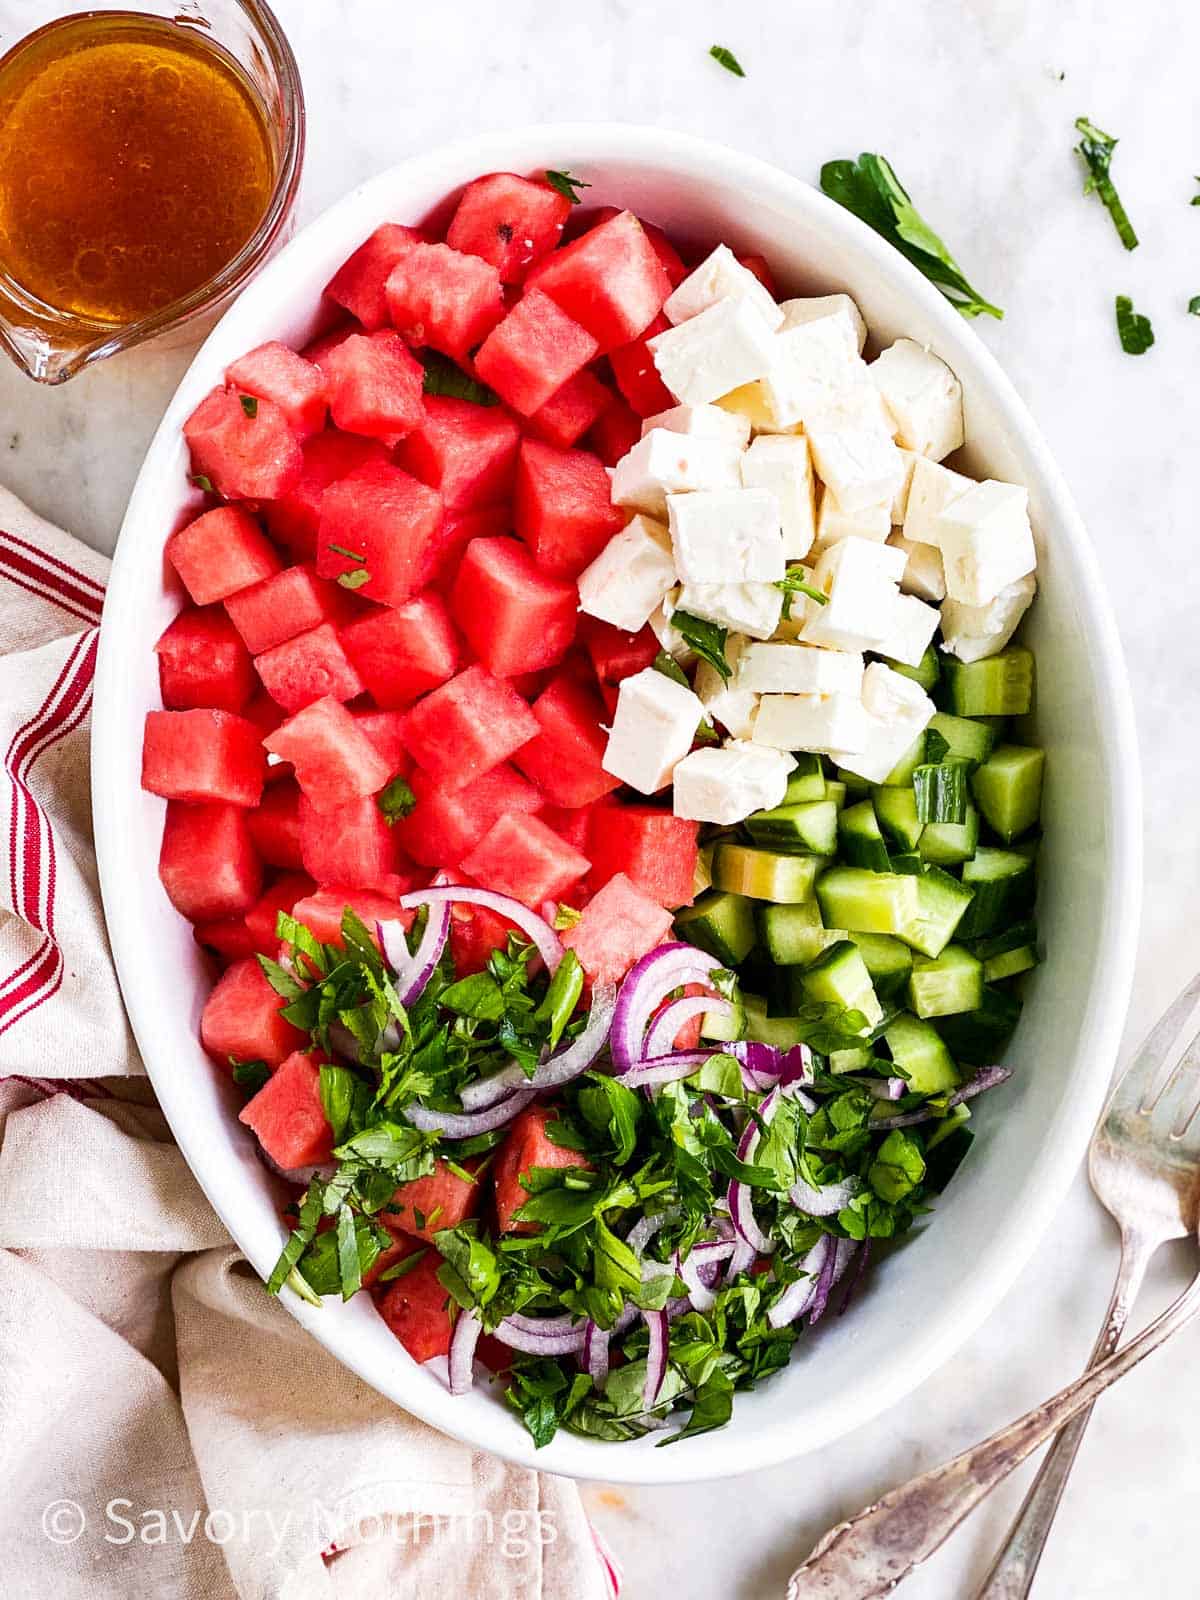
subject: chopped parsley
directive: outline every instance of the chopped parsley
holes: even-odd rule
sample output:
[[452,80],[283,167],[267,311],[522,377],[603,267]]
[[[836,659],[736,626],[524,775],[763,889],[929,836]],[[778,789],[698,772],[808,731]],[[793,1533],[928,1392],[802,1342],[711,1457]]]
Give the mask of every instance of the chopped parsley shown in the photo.
[[1130,296],[1118,295],[1115,301],[1116,324],[1122,349],[1126,354],[1139,355],[1145,352],[1156,342],[1149,318],[1135,311]]
[[240,1060],[232,1054],[229,1058],[234,1082],[247,1091],[248,1095],[256,1094],[266,1083],[270,1076],[270,1069],[263,1060]]
[[253,420],[257,417],[258,409],[258,398],[244,393],[239,395],[240,405],[246,417]]
[[208,475],[201,473],[196,473],[189,476],[189,481],[203,492],[210,494],[215,493],[214,485],[211,479]]
[[828,595],[810,582],[803,569],[797,569],[787,573],[783,579],[774,581],[774,586],[783,592],[784,597],[782,611],[782,620],[791,620],[791,609],[794,596],[800,594],[822,607],[828,603]]
[[420,354],[424,370],[423,390],[427,394],[461,399],[485,406],[494,406],[500,402],[493,391],[466,373],[448,357],[432,350],[425,350]]
[[357,590],[370,581],[370,573],[365,567],[360,569],[339,574],[335,580],[341,587],[351,590]]
[[398,820],[408,816],[416,805],[416,797],[410,786],[402,775],[396,774],[376,796],[377,806],[390,826]]
[[1188,303],[1187,309],[1190,315],[1200,315],[1200,295],[1192,297]]
[[[1200,192],[1197,192],[1191,199],[1189,203],[1193,206],[1200,206]],[[1200,186],[1200,175],[1194,175],[1194,181]]]
[[712,622],[681,610],[674,610],[670,618],[670,624],[697,655],[714,667],[725,681],[729,680],[732,671],[725,653],[728,630]]
[[1075,147],[1088,172],[1084,187],[1084,195],[1095,192],[1109,212],[1119,237],[1127,250],[1136,248],[1139,241],[1110,176],[1111,159],[1118,140],[1098,128],[1085,117],[1078,117],[1074,126],[1081,136],[1080,143]]
[[740,78],[744,78],[746,74],[736,56],[727,47],[714,44],[709,51],[710,57],[732,74]]
[[582,198],[577,190],[593,187],[590,183],[565,171],[549,169],[545,173],[546,182],[574,206],[582,203]]

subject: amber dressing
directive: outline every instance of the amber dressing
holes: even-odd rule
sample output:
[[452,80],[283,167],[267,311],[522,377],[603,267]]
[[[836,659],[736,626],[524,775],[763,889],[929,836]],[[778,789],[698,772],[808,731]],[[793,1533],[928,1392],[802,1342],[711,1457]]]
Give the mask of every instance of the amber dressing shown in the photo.
[[267,208],[274,180],[274,151],[264,111],[253,88],[230,59],[194,30],[133,13],[104,12],[65,18],[30,37],[0,64],[0,273],[17,289],[61,314],[121,326],[168,306],[212,279],[250,239]]

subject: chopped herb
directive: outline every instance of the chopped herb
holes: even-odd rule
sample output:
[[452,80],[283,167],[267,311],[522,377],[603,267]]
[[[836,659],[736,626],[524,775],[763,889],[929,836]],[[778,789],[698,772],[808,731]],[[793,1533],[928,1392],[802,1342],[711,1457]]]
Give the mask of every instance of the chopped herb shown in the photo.
[[746,75],[736,56],[726,47],[719,45],[713,45],[709,52],[710,57],[732,74],[743,79]]
[[565,931],[577,925],[581,919],[582,913],[575,908],[565,903],[558,903],[552,927],[557,931]]
[[725,650],[728,630],[685,611],[674,610],[670,619],[671,625],[695,653],[714,667],[725,681],[729,680],[732,670],[726,657]]
[[240,394],[239,398],[242,410],[247,418],[254,419],[257,417],[258,407],[258,399],[253,396],[245,394]]
[[1138,246],[1138,239],[1110,176],[1111,159],[1118,140],[1099,129],[1085,117],[1078,117],[1074,126],[1081,136],[1081,142],[1075,148],[1089,173],[1083,189],[1085,195],[1094,191],[1108,210],[1121,241],[1127,250],[1132,250]]
[[828,603],[828,597],[824,591],[810,583],[801,571],[789,571],[782,580],[774,580],[774,586],[784,594],[782,613],[783,620],[790,620],[793,597],[799,593],[822,607]]
[[820,185],[824,193],[860,218],[888,241],[933,282],[963,315],[973,317],[983,313],[1001,319],[1004,311],[987,301],[971,286],[945,244],[919,214],[888,161],[881,156],[864,151],[855,162],[847,159],[828,162],[821,168]]
[[357,590],[370,581],[370,571],[364,567],[353,571],[344,572],[338,575],[335,581],[342,587],[349,590]]
[[1192,297],[1189,301],[1187,309],[1190,315],[1200,315],[1200,295]]
[[568,172],[549,169],[545,172],[546,182],[573,205],[582,204],[582,199],[576,190],[592,187],[589,182],[573,176]]
[[365,563],[366,559],[365,554],[353,551],[345,547],[338,544],[331,543],[326,547],[332,552],[338,554],[350,560],[360,563]]
[[691,688],[690,683],[683,669],[670,653],[664,650],[659,652],[652,664],[654,670],[671,679],[684,687]]
[[426,350],[421,355],[424,371],[423,389],[426,394],[456,398],[484,406],[494,406],[500,402],[494,392],[463,371],[449,358],[436,351]]
[[1155,342],[1152,326],[1148,317],[1135,311],[1130,296],[1117,295],[1115,302],[1116,323],[1122,349],[1126,354],[1139,355],[1146,352]]
[[406,1256],[395,1262],[380,1273],[377,1282],[388,1282],[396,1280],[412,1271],[428,1253],[427,1249],[420,1249]]
[[215,489],[212,481],[208,475],[201,473],[190,474],[189,481],[203,492],[210,494],[215,493]]
[[[1190,199],[1190,205],[1195,206],[1200,206],[1200,191]],[[1200,186],[1200,175],[1195,175],[1194,180]]]
[[415,806],[417,798],[404,777],[398,774],[382,789],[376,797],[377,806],[390,826],[400,819],[408,816]]
[[251,1095],[257,1093],[270,1078],[270,1069],[263,1060],[240,1060],[232,1054],[229,1058],[234,1082],[248,1091]]

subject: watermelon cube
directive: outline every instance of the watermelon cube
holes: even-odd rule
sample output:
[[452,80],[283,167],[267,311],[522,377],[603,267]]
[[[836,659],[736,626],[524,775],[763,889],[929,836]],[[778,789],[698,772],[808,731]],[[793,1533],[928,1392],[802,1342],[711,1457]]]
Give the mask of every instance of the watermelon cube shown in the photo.
[[452,1334],[450,1297],[436,1275],[443,1259],[434,1249],[430,1249],[415,1267],[394,1281],[383,1286],[378,1302],[380,1315],[414,1361],[421,1363],[448,1353]]
[[410,783],[417,801],[409,815],[394,824],[403,847],[413,859],[431,867],[455,868],[502,814],[531,814],[539,809],[543,800],[538,791],[506,763],[502,763],[464,787],[448,792],[438,780],[417,767],[411,774]]
[[[639,218],[643,230],[665,271],[672,287],[677,287],[689,273],[689,269],[663,229],[643,218]],[[619,207],[601,207],[594,217],[595,225],[620,215]]]
[[280,571],[280,558],[256,521],[240,508],[229,506],[208,511],[167,539],[166,555],[196,605],[207,605],[260,582]]
[[232,389],[216,388],[197,406],[182,428],[190,451],[193,474],[207,477],[218,494],[227,499],[272,499],[286,492],[299,476],[302,461],[300,444],[283,409],[272,400],[244,397]]
[[268,786],[259,805],[246,813],[246,819],[254,846],[263,861],[272,866],[288,869],[300,869],[303,864],[300,847],[300,826],[299,819],[300,791],[294,780],[289,777]]
[[586,442],[606,467],[613,467],[640,441],[642,418],[621,398],[616,398],[600,415],[589,431]]
[[252,842],[244,808],[226,803],[192,805],[169,802],[167,808],[159,860],[159,877],[170,900],[177,910],[191,921],[208,921],[245,914],[261,894],[261,867]]
[[333,1148],[332,1130],[325,1116],[320,1095],[319,1062],[302,1050],[295,1050],[283,1060],[263,1087],[242,1109],[238,1119],[255,1132],[264,1151],[278,1167],[290,1170],[321,1164],[331,1159]]
[[647,625],[634,635],[596,618],[584,616],[581,620],[580,635],[592,663],[595,674],[602,684],[614,685],[652,665],[661,649],[658,639]]
[[385,761],[350,712],[337,700],[327,696],[296,713],[262,741],[268,750],[293,763],[297,782],[316,810],[328,813],[352,799],[377,793],[392,776]]
[[394,266],[414,243],[423,242],[423,237],[417,230],[398,224],[384,223],[342,265],[326,287],[326,296],[345,309],[369,332],[387,327],[389,318],[384,286]]
[[579,593],[572,581],[552,576],[538,569],[525,546],[510,538],[474,539],[463,555],[450,599],[453,616],[482,662],[498,677],[539,670],[560,661],[575,634]]
[[475,538],[501,536],[512,532],[513,519],[510,504],[505,503],[486,507],[476,507],[446,515],[440,535],[428,551],[425,572],[426,583],[444,586],[451,582],[467,545]]
[[653,806],[633,804],[597,808],[593,815],[588,850],[593,865],[589,881],[594,892],[620,872],[658,904],[669,909],[692,904],[697,853],[697,824]]
[[318,886],[305,872],[284,874],[270,883],[253,907],[246,914],[244,921],[256,952],[273,958],[278,948],[277,919],[279,911],[290,913],[294,905],[315,891]]
[[378,1217],[391,1230],[431,1242],[437,1230],[456,1226],[478,1210],[481,1182],[477,1177],[467,1181],[452,1170],[444,1159],[437,1158],[432,1173],[399,1185]]
[[545,901],[556,901],[588,872],[590,861],[535,816],[506,814],[500,817],[461,863],[463,871],[490,888],[510,895],[531,907],[540,907]]
[[444,244],[417,243],[405,252],[389,274],[385,288],[390,320],[407,342],[416,346],[429,346],[451,357],[460,359],[484,340],[504,313],[498,268],[474,255],[464,254]]
[[512,933],[523,939],[525,935],[505,918],[485,907],[464,906],[454,906],[451,916],[449,946],[455,974],[460,978],[484,971],[493,953],[505,949]]
[[517,534],[529,545],[537,564],[556,576],[575,578],[599,553],[613,535],[624,525],[624,513],[612,505],[609,477],[598,457],[577,448],[563,451],[528,438],[522,441],[518,461],[514,518]]
[[324,623],[340,624],[350,618],[352,603],[346,591],[318,577],[313,567],[306,565],[289,567],[258,584],[229,596],[224,608],[248,650],[258,655]]
[[461,644],[444,600],[437,593],[425,592],[397,608],[380,608],[358,618],[343,629],[341,639],[345,652],[377,705],[388,710],[405,708],[421,695],[450,679],[458,668]]
[[552,297],[568,315],[592,333],[603,351],[609,351],[641,335],[661,309],[671,290],[670,280],[638,219],[627,210],[599,224],[540,262],[527,281]]
[[422,1250],[422,1244],[406,1235],[394,1234],[390,1244],[381,1250],[371,1265],[362,1272],[362,1284],[364,1288],[369,1289],[379,1282],[384,1272],[408,1256]]
[[479,378],[522,415],[529,416],[539,410],[563,384],[582,369],[599,352],[596,340],[545,294],[531,287],[486,339],[474,359]]
[[396,463],[423,483],[439,491],[448,513],[506,500],[511,496],[520,431],[517,421],[500,406],[482,406],[471,401],[449,396],[427,396],[424,420],[397,448]]
[[618,982],[639,958],[671,938],[673,916],[621,872],[617,872],[599,889],[584,908],[579,922],[561,935],[564,946],[574,950],[591,982]]
[[299,476],[286,493],[262,508],[271,535],[301,557],[315,556],[321,506],[325,491],[331,483],[350,474],[369,462],[386,463],[388,459],[384,448],[378,441],[328,428],[305,442],[302,452],[302,464]]
[[775,276],[766,258],[759,254],[737,256],[739,263],[754,275],[773,298],[778,299],[779,293]]
[[328,406],[327,379],[321,370],[281,342],[271,341],[249,352],[226,370],[226,381],[236,392],[272,402],[279,407],[298,439],[304,439],[320,430],[324,423]]
[[224,962],[230,963],[253,956],[256,952],[255,942],[243,916],[232,916],[195,924],[192,935],[202,948],[215,954]]
[[388,765],[392,776],[408,777],[411,767],[411,761],[403,737],[402,719],[397,711],[357,711],[353,713],[356,722]]
[[514,1215],[531,1196],[520,1180],[527,1178],[533,1168],[563,1169],[572,1167],[591,1168],[592,1163],[580,1152],[555,1143],[546,1132],[547,1124],[557,1119],[558,1112],[552,1106],[534,1105],[521,1112],[512,1124],[495,1160],[493,1170],[494,1197],[499,1231],[525,1234],[539,1231],[540,1224],[533,1222],[514,1222]]
[[447,243],[456,250],[476,255],[498,268],[502,283],[519,283],[531,265],[558,245],[571,207],[569,200],[546,183],[533,181],[510,173],[494,173],[472,181],[464,191],[446,234]]
[[530,707],[542,730],[513,756],[516,764],[553,805],[572,808],[585,806],[618,788],[620,781],[603,770],[602,764],[608,737],[601,724],[606,714],[598,694],[569,674],[559,674]]
[[475,663],[424,698],[404,716],[404,738],[415,760],[450,791],[461,789],[508,758],[538,731],[539,725],[525,702],[505,683]]
[[544,806],[539,813],[543,821],[564,840],[582,853],[587,852],[592,804],[574,808]]
[[270,985],[256,958],[250,957],[235,962],[221,976],[204,1005],[200,1026],[201,1039],[207,1051],[228,1070],[231,1056],[240,1061],[260,1061],[275,1067],[306,1042],[304,1034],[279,1014],[286,1002]]
[[165,798],[196,803],[221,801],[240,806],[256,806],[261,798],[266,767],[260,732],[252,722],[236,714],[220,710],[198,709],[183,711],[151,711],[146,716],[142,766],[142,787]]
[[320,576],[333,579],[352,574],[361,597],[387,605],[402,606],[422,587],[430,549],[442,530],[443,512],[440,494],[391,464],[370,462],[328,487],[322,500],[318,536],[317,572]]
[[345,702],[364,692],[364,684],[345,653],[335,628],[328,621],[257,655],[254,664],[265,687],[273,699],[290,714],[326,697]]
[[393,442],[419,426],[424,416],[423,390],[424,370],[397,333],[386,329],[372,334],[348,336],[324,358],[323,368],[328,380],[330,411],[335,425],[340,429]]
[[187,710],[208,707],[239,713],[254,692],[255,680],[249,652],[221,607],[187,608],[180,612],[154,646],[158,657],[160,688],[164,706],[170,710]]
[[390,888],[393,876],[403,867],[398,840],[372,795],[353,799],[329,811],[320,812],[302,795],[300,806],[300,830],[301,852],[305,869],[320,886],[334,884],[358,888]]
[[348,908],[354,911],[369,930],[374,931],[376,923],[382,921],[400,921],[407,929],[415,919],[415,913],[400,909],[394,897],[367,889],[347,886],[321,887],[292,908],[292,916],[307,928],[320,943],[338,946],[343,944],[341,930],[344,910]]
[[643,419],[675,407],[675,398],[662,381],[647,343],[648,339],[667,330],[671,325],[660,313],[641,337],[610,352],[609,359],[618,388],[633,410]]
[[564,384],[527,420],[527,430],[532,436],[560,449],[568,449],[582,437],[614,400],[613,393],[588,370],[582,370]]

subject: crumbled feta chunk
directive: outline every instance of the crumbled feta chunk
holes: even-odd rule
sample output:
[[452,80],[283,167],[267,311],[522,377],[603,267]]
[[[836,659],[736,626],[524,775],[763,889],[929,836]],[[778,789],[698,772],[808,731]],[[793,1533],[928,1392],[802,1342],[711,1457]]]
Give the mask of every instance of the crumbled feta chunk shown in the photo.
[[734,688],[765,694],[845,694],[856,697],[860,694],[863,674],[862,654],[821,649],[800,643],[782,642],[748,642],[740,652],[733,680]]
[[776,428],[807,424],[812,415],[829,406],[834,395],[864,383],[866,368],[855,348],[846,321],[828,317],[798,324],[776,335],[770,364],[761,379],[762,392]]
[[772,583],[751,582],[731,583],[689,583],[682,585],[677,602],[677,608],[731,630],[758,639],[769,639],[779,626],[784,594]]
[[673,777],[673,807],[676,817],[732,825],[758,810],[773,808],[783,801],[792,760],[783,752],[736,740],[723,748],[707,747],[693,751],[677,764]]
[[774,494],[766,489],[737,488],[667,495],[667,510],[675,568],[684,583],[772,582],[783,577],[785,569],[780,511]]
[[901,527],[905,520],[913,477],[917,461],[923,459],[914,452],[898,446],[902,460],[904,476],[892,500],[890,516],[892,524],[897,527]]
[[890,536],[888,543],[906,554],[906,566],[900,581],[901,592],[914,595],[925,601],[936,604],[945,598],[945,581],[940,550],[930,544],[910,541],[897,529]]
[[779,509],[785,558],[794,559],[807,555],[815,536],[815,486],[807,439],[800,435],[759,435],[743,455],[739,466],[744,486],[769,490],[775,495]]
[[985,479],[951,502],[936,519],[934,531],[942,556],[948,598],[972,606],[984,606],[1016,580],[1035,570],[1036,554],[1028,512],[1028,494],[1023,487]]
[[663,312],[673,325],[678,325],[696,316],[717,302],[727,299],[743,299],[752,302],[772,329],[779,328],[785,314],[756,275],[740,263],[728,246],[721,244],[716,247],[707,258],[676,287],[663,306]]
[[874,425],[843,405],[820,412],[806,420],[806,430],[816,471],[827,487],[832,489],[839,503],[848,511],[885,502],[890,506],[905,476],[904,462],[896,445],[884,427]]
[[668,531],[663,525],[639,513],[608,543],[598,556],[578,577],[581,610],[627,632],[637,632],[649,619],[676,581]]
[[750,436],[750,424],[748,418],[717,405],[705,405],[696,406],[681,405],[644,419],[642,426],[642,437],[657,429],[694,437],[714,438],[743,450],[747,446]]
[[860,355],[865,345],[867,334],[866,323],[855,301],[847,294],[838,293],[825,296],[794,298],[780,302],[780,309],[784,315],[783,328],[793,327],[805,322],[830,317],[845,318],[852,336],[855,349]]
[[664,598],[662,603],[650,616],[648,624],[658,641],[662,650],[683,666],[690,666],[696,659],[691,647],[670,621],[678,603],[680,590],[677,585]]
[[752,736],[754,742],[785,750],[827,753],[837,750],[856,750],[862,748],[868,735],[869,719],[858,696],[838,694],[827,696],[813,695],[767,695],[762,697]]
[[735,671],[728,681],[708,662],[701,659],[696,667],[694,689],[709,716],[735,738],[749,738],[759,702],[758,694],[740,689],[736,685],[736,665],[743,640],[731,635],[726,644],[726,658]]
[[912,595],[901,593],[895,597],[893,604],[892,627],[881,648],[881,653],[890,659],[911,666],[917,666],[932,641],[940,620],[938,609]]
[[695,317],[650,339],[647,344],[666,387],[681,403],[696,405],[715,401],[741,385],[761,379],[771,361],[775,337],[771,325],[751,300],[737,298],[718,301]]
[[823,553],[814,570],[814,583],[830,597],[824,606],[806,600],[805,619],[799,634],[805,642],[851,653],[879,649],[888,635],[893,621],[893,604],[905,563],[904,553],[885,544],[854,538],[840,541]]
[[934,461],[940,461],[964,442],[962,387],[952,370],[930,350],[911,340],[900,338],[867,367],[869,375],[897,423],[897,443]]
[[1036,578],[1028,573],[1008,586],[986,605],[975,607],[947,599],[941,610],[944,649],[967,663],[998,653],[1008,643],[1036,594]]
[[892,528],[890,503],[884,502],[848,511],[843,508],[832,490],[826,487],[821,497],[814,550],[818,554],[843,539],[853,537],[869,539],[881,543],[888,539]]
[[602,764],[604,770],[645,795],[654,794],[670,782],[675,767],[690,750],[705,709],[692,690],[650,667],[621,681],[615,713]]
[[937,544],[934,524],[943,510],[957,498],[972,487],[974,480],[919,456],[913,463],[902,531],[906,540],[916,543]]
[[864,675],[861,709],[864,717],[863,737],[857,747],[842,746],[828,752],[840,766],[869,782],[882,783],[928,724],[935,711],[934,703],[915,681],[879,663],[871,663]]
[[657,428],[646,435],[619,460],[613,471],[611,492],[613,504],[665,518],[667,494],[730,487],[740,485],[740,446],[718,438],[700,435],[692,436]]

